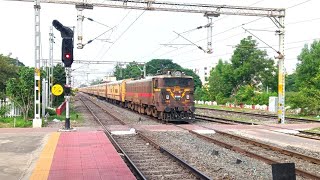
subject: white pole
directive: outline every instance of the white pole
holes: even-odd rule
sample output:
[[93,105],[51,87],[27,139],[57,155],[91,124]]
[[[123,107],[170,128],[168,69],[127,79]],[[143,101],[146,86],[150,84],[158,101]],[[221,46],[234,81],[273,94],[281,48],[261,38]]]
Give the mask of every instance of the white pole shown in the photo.
[[284,124],[285,122],[285,79],[284,60],[284,36],[285,32],[284,23],[284,17],[280,17],[279,20],[280,24],[279,43],[279,53],[280,51],[279,60],[279,69],[278,88],[278,123]]
[[46,103],[46,92],[45,92],[46,90],[45,86],[46,88],[46,80],[44,77],[42,80],[42,110],[41,108],[42,112],[42,117],[45,117],[45,113]]
[[210,16],[206,17],[208,18],[207,37],[207,52],[208,54],[212,54],[212,17],[208,17]]
[[78,38],[77,47],[79,49],[83,49],[83,44],[82,39],[83,41],[83,36],[82,32],[83,30],[83,23],[84,15],[83,17],[82,13],[84,9],[82,8],[77,8],[77,33],[78,37],[77,40]]
[[34,128],[38,128],[42,126],[42,121],[40,115],[40,88],[41,84],[40,79],[40,44],[41,39],[40,28],[40,0],[36,0],[34,1],[35,3],[34,7],[35,11],[35,65],[34,84],[34,113],[33,126]]
[[53,47],[54,39],[53,28],[54,27],[50,26],[50,31],[49,35],[50,39],[49,40],[49,48],[50,46],[49,53],[49,74],[48,81],[49,85],[48,89],[49,93],[48,98],[48,104],[49,102],[48,106],[50,107],[53,107],[52,103],[53,99],[53,95],[52,94],[51,89],[53,85],[53,55]]

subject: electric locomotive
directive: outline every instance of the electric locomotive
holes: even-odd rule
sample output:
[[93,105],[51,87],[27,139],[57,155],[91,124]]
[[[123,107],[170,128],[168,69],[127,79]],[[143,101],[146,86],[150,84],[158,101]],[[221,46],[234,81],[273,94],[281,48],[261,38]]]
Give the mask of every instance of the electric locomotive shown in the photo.
[[145,79],[130,81],[126,83],[125,106],[140,113],[150,115],[166,122],[179,121],[185,121],[189,122],[194,120],[194,113],[195,109],[194,104],[194,82],[192,77],[184,75],[181,71],[177,71],[173,72],[168,71],[166,74],[150,77]]
[[124,107],[129,108],[142,114],[146,114],[157,118],[165,122],[182,121],[190,122],[194,120],[194,114],[195,110],[194,103],[194,82],[192,76],[187,76],[180,71],[169,72],[169,70],[166,74],[149,77],[145,78],[146,79],[134,80],[130,79],[101,84],[89,87],[81,88],[78,90],[105,99],[113,103]]

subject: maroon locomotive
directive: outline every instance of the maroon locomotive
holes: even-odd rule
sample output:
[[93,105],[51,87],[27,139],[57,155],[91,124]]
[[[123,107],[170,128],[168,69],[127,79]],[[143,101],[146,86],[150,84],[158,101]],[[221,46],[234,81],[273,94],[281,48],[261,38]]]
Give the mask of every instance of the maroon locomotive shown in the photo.
[[[192,77],[184,75],[181,71],[177,71],[173,72],[168,72],[164,75],[160,75],[146,78],[147,79],[135,80],[127,80],[108,83],[103,86],[98,86],[101,88],[106,88],[101,90],[101,92],[107,92],[102,97],[99,93],[98,96],[105,98],[110,102],[113,102],[136,111],[142,114],[146,114],[157,118],[166,122],[179,121],[185,121],[189,122],[194,120],[194,113],[195,109],[194,104],[194,82]],[[97,95],[88,91],[90,86],[79,91]]]
[[194,113],[195,109],[194,104],[194,84],[192,76],[186,76],[179,71],[172,72],[174,73],[169,72],[165,75],[161,75],[139,80],[129,81],[126,84],[125,106],[140,113],[150,115],[167,122],[170,121],[194,121]]

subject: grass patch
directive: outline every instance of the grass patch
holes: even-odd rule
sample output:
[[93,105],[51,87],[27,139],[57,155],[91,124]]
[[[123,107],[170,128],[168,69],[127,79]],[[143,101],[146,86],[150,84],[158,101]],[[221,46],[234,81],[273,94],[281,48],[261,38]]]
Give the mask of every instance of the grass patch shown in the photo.
[[[70,121],[72,122],[76,122],[77,124],[81,123],[79,124],[83,123],[84,119],[82,115],[80,113],[76,112],[74,108],[71,103],[70,112],[69,110]],[[47,123],[55,119],[57,119],[61,121],[65,121],[66,116],[66,112],[65,109],[61,115],[56,115],[58,114],[51,115],[47,118],[48,122],[44,122],[44,125],[42,126],[47,126]]]
[[320,134],[320,127],[319,128],[315,128],[308,130],[304,130],[307,132],[315,133]]
[[[223,110],[233,111],[240,112],[251,112],[249,113],[256,112],[261,112],[262,110],[247,109],[243,108],[239,108],[231,107],[221,106],[217,105],[217,106],[212,105],[196,104],[195,107],[206,108],[212,109]],[[262,112],[266,112],[270,113],[268,111],[264,111]]]
[[315,116],[312,116],[308,115],[310,116],[306,115],[308,116],[296,115],[292,114],[288,114],[287,118],[288,117],[297,118],[310,119],[308,120],[320,121],[320,118]]
[[[32,121],[26,120],[25,120],[21,117],[0,117],[0,128],[9,128],[18,127],[22,128],[27,127],[31,127],[32,125]],[[14,119],[16,119],[15,122],[14,124]]]

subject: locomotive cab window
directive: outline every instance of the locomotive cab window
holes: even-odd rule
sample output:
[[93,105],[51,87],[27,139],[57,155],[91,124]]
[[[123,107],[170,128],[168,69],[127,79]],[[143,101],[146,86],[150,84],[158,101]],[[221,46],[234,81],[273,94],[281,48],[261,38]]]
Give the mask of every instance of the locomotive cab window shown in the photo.
[[191,85],[191,83],[192,79],[182,78],[164,78],[164,85],[168,87],[178,86],[182,87],[186,87]]

